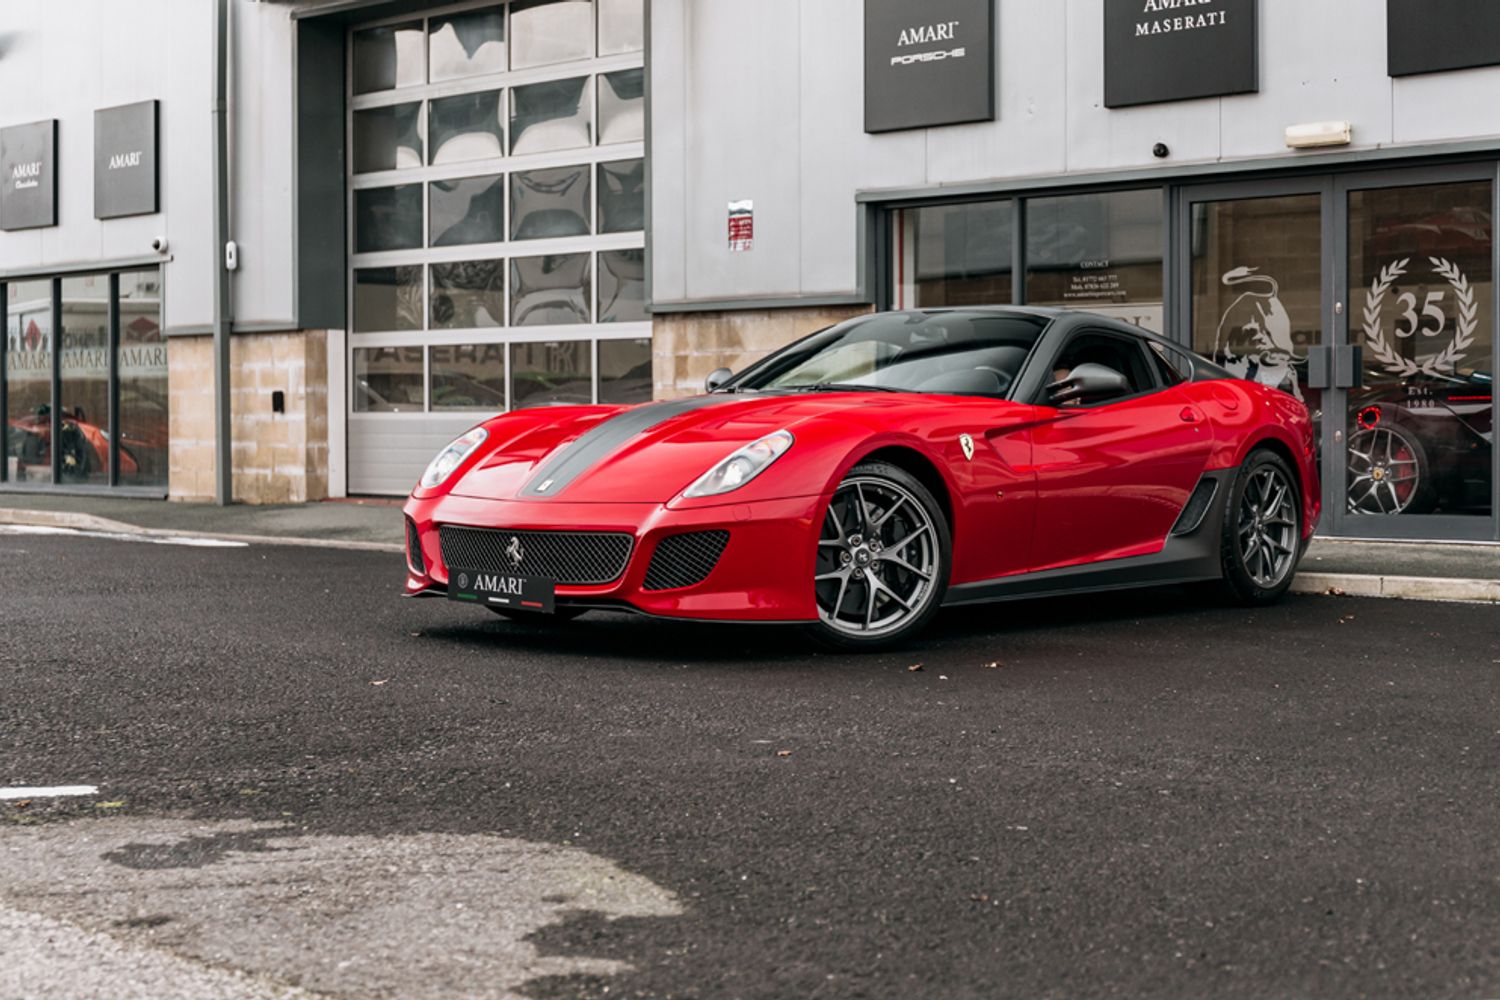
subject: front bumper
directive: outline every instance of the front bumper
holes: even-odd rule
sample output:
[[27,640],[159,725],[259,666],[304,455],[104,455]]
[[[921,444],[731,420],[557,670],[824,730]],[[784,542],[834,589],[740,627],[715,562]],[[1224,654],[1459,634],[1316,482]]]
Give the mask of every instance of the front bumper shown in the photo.
[[[650,503],[612,504],[489,500],[449,495],[432,498],[410,498],[403,510],[414,526],[425,572],[408,560],[407,594],[413,596],[446,594],[449,570],[443,561],[439,531],[441,525],[513,530],[626,532],[635,540],[623,573],[613,582],[596,586],[556,586],[557,606],[608,608],[682,619],[757,622],[815,621],[817,617],[813,580],[819,519],[828,498],[817,496],[678,509]],[[645,590],[646,573],[658,543],[671,534],[716,529],[727,531],[730,537],[715,566],[699,584],[672,590]]]

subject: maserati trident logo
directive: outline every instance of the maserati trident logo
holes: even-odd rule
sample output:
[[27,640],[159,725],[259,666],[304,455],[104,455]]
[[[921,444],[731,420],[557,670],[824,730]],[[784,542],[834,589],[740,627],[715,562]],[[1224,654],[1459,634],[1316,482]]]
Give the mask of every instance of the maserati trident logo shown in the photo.
[[512,536],[506,549],[505,554],[510,561],[513,567],[519,568],[524,559],[525,553],[518,536]]
[[967,461],[972,461],[974,453],[974,442],[971,436],[966,433],[959,435],[959,442],[965,457]]

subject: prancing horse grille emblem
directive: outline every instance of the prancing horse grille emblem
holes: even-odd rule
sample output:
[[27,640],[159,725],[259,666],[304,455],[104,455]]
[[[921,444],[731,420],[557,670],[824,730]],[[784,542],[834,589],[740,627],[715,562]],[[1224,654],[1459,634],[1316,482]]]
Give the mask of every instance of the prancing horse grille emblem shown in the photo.
[[523,561],[525,553],[518,536],[512,536],[505,550],[505,554],[514,567],[519,567]]

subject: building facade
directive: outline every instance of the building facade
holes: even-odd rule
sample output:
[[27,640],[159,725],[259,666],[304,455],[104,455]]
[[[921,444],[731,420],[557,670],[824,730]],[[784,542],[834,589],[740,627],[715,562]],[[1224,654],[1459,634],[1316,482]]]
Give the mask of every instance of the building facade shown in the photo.
[[[233,495],[254,502],[405,492],[432,452],[488,412],[551,402],[629,402],[696,392],[711,369],[740,366],[811,330],[876,309],[1014,302],[1088,308],[1162,331],[1247,376],[1298,394],[1319,415],[1328,534],[1500,541],[1500,457],[1492,425],[1497,296],[1494,229],[1500,174],[1500,8],[1486,0],[1197,0],[1058,0],[768,0],[752,5],[689,0],[520,0],[456,3],[228,0],[221,30],[210,2],[95,3],[64,25],[46,4],[21,0],[0,12],[4,203],[0,203],[0,279],[6,316],[4,489],[111,489],[196,500],[215,496],[215,328],[228,335]],[[214,182],[216,82],[224,78],[226,184]],[[223,199],[233,270],[212,223]],[[226,273],[227,306],[213,294]]]

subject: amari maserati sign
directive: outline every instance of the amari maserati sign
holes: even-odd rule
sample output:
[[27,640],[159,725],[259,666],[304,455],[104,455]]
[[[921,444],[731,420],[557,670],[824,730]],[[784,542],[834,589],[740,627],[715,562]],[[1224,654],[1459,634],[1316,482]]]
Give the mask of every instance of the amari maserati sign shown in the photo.
[[96,218],[103,219],[158,212],[159,195],[158,174],[158,102],[151,100],[95,111],[94,173],[94,209]]
[[1252,92],[1258,89],[1257,19],[1256,0],[1105,0],[1105,105],[1110,108]]
[[993,0],[928,0],[919,4],[906,0],[865,0],[865,131],[873,133],[994,119],[995,67]]
[[57,225],[57,120],[50,119],[42,121],[0,129],[0,209],[0,230],[17,230]]
[[1388,72],[1392,77],[1500,64],[1500,3],[1495,0],[1388,0]]

